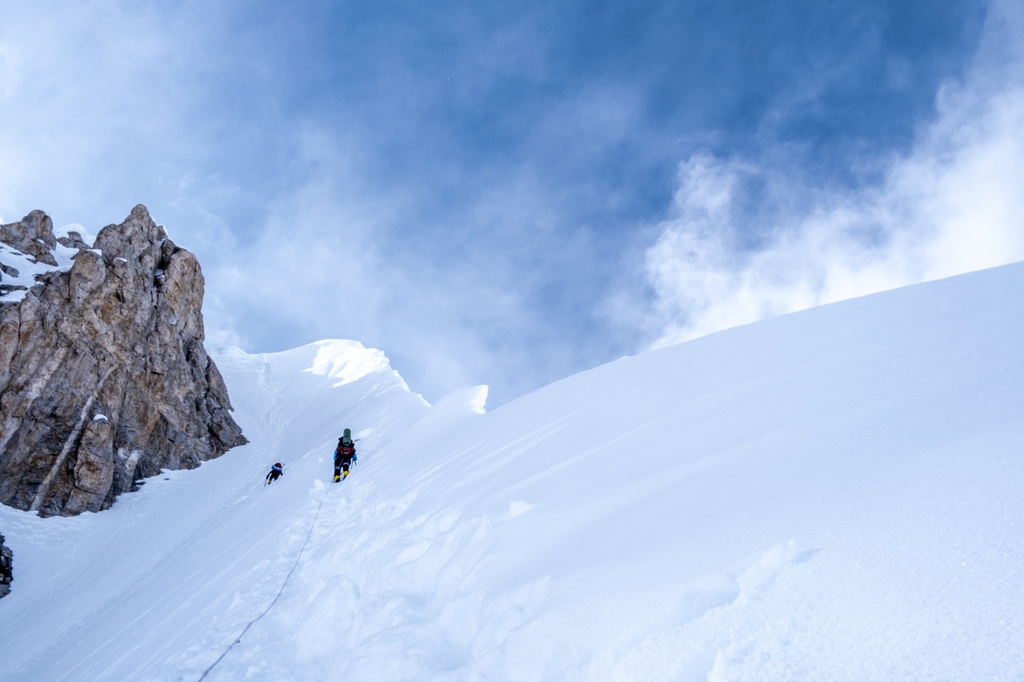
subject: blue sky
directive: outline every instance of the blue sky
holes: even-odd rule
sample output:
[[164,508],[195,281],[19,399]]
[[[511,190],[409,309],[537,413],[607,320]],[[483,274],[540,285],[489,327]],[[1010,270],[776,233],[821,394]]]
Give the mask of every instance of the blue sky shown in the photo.
[[207,280],[206,317],[209,346],[238,345],[250,352],[282,350],[323,338],[352,338],[383,349],[414,390],[433,400],[464,384],[489,383],[493,406],[553,380],[626,354],[811,305],[1024,258],[1022,182],[1022,16],[1015,3],[917,0],[562,2],[188,2],[134,3],[105,0],[21,3],[0,0],[0,218],[7,222],[42,207],[60,224],[79,223],[94,231],[143,202],[175,241],[198,254]]

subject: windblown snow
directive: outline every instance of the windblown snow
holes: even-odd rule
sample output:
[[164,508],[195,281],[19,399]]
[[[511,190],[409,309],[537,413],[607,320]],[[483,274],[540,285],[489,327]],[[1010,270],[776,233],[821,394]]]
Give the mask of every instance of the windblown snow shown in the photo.
[[[12,680],[702,680],[1023,679],[1024,664],[1024,263],[804,311],[629,358],[566,379],[484,414],[485,387],[463,389],[431,407],[409,390],[381,353],[350,341],[325,341],[283,353],[254,356],[230,349],[215,354],[250,444],[192,471],[166,473],[100,514],[45,519],[2,507],[0,526],[15,554],[13,593],[0,602],[0,680]],[[344,483],[330,484],[332,447],[345,426],[358,438],[359,462]],[[263,475],[279,460],[285,476],[266,488]]]

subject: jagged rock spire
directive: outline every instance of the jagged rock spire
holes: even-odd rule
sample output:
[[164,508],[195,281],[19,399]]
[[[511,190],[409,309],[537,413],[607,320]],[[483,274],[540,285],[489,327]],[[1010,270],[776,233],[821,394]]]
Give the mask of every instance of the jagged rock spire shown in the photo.
[[[221,375],[205,351],[201,307],[205,283],[195,255],[175,245],[141,204],[121,223],[103,228],[91,249],[75,234],[61,244],[79,249],[70,268],[41,274],[20,301],[6,302],[0,296],[0,502],[23,509],[37,510],[42,515],[71,514],[108,508],[116,496],[165,468],[191,468],[246,441],[230,415],[230,402]],[[36,210],[19,223],[0,226],[0,239],[38,262],[57,263],[51,252],[56,244],[50,218]]]

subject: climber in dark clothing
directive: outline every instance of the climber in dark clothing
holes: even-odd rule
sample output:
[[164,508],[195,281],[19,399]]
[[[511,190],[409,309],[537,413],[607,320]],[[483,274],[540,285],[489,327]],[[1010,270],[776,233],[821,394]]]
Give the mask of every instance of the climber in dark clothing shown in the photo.
[[349,475],[349,465],[357,461],[356,452],[350,429],[346,428],[343,435],[339,440],[334,453],[334,481],[338,482]]
[[277,478],[283,475],[283,467],[281,463],[275,463],[270,471],[266,477],[266,481],[265,485],[268,485],[272,483],[277,480]]

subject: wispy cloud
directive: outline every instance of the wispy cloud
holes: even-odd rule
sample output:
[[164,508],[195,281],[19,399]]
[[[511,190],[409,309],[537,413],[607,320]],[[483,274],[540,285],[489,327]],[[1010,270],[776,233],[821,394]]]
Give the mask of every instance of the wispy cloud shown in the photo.
[[887,289],[1024,259],[1024,61],[1017,38],[1024,29],[1023,13],[1010,2],[993,4],[982,45],[963,81],[948,81],[937,95],[935,119],[921,126],[913,149],[885,163],[881,181],[869,187],[844,191],[816,187],[802,175],[736,158],[697,154],[681,163],[670,217],[660,225],[660,236],[646,255],[647,281],[655,296],[645,323],[655,346],[667,345],[758,319]]
[[550,226],[563,220],[527,170],[507,174],[505,184],[476,186],[474,201],[460,200],[439,213],[426,210],[421,188],[398,184],[388,193],[363,176],[365,143],[335,131],[311,125],[290,132],[292,155],[288,176],[294,181],[264,201],[266,213],[235,246],[230,256],[203,265],[208,284],[206,304],[208,341],[212,345],[237,345],[257,351],[279,350],[313,339],[352,338],[385,350],[414,390],[428,391],[431,401],[440,398],[445,391],[480,382],[482,376],[502,384],[501,397],[533,387],[536,376],[522,369],[526,365],[552,372],[567,357],[556,352],[538,353],[549,313],[529,299],[557,274],[545,273],[543,261],[557,262],[566,259],[566,235]]

